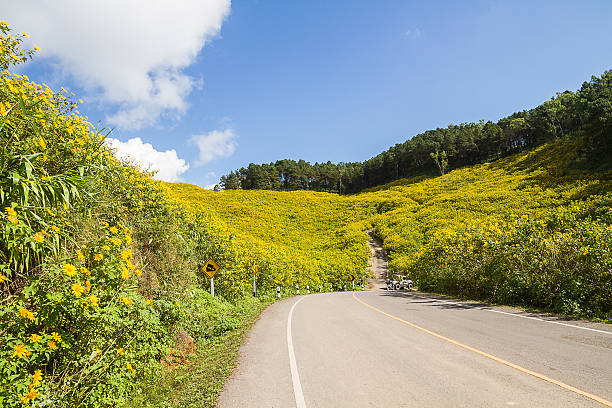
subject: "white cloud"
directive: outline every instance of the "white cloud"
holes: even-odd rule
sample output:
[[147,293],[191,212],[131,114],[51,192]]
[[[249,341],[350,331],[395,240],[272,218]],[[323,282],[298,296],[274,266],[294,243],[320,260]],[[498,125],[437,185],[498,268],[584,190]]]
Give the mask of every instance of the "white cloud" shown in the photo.
[[[204,189],[213,190],[216,185],[217,187],[219,178],[218,177],[214,171],[212,171],[205,174],[205,184]],[[215,182],[211,183],[211,180],[215,180],[218,182]]]
[[404,35],[406,38],[413,39],[417,39],[421,37],[424,33],[420,28],[413,28],[415,29],[410,29],[405,32]]
[[199,150],[199,157],[196,166],[200,166],[218,158],[228,157],[234,152],[237,145],[233,131],[230,128],[223,131],[215,130],[205,134],[195,135],[190,138],[190,143],[195,144]]
[[130,139],[126,143],[113,138],[106,138],[106,143],[111,147],[117,150],[117,157],[124,159],[131,159],[137,164],[145,169],[157,171],[155,178],[163,181],[174,182],[179,180],[179,176],[188,170],[189,166],[184,159],[179,158],[175,150],[158,151],[149,143],[144,143],[139,137]]
[[89,97],[111,105],[118,109],[106,119],[113,124],[130,130],[152,125],[163,115],[179,116],[187,110],[186,99],[198,81],[184,73],[183,69],[192,64],[204,45],[219,33],[222,24],[230,10],[230,0],[183,0],[177,1],[155,0],[62,0],[31,2],[26,1],[0,0],[3,17],[17,32],[25,31],[40,48],[42,56],[56,58],[63,73],[70,75],[90,93]]

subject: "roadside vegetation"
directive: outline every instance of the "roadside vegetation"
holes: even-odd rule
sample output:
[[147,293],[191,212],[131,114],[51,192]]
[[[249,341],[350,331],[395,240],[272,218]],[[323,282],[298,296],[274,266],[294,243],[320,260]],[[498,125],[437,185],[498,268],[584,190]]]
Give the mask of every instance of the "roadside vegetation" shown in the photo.
[[[190,361],[203,361],[224,368],[198,385],[208,407],[233,364],[240,339],[262,307],[270,302],[276,284],[284,287],[283,296],[295,293],[294,285],[339,284],[354,272],[363,275],[368,256],[363,244],[367,238],[361,227],[343,225],[349,217],[333,197],[314,197],[309,205],[314,208],[326,202],[329,218],[311,227],[312,236],[300,238],[297,230],[317,217],[301,222],[299,211],[277,225],[265,225],[266,219],[248,229],[253,235],[233,234],[240,210],[236,202],[234,218],[225,213],[214,213],[212,208],[200,210],[168,193],[168,188],[131,163],[117,160],[104,141],[108,131],[95,127],[78,112],[78,102],[62,88],[58,93],[10,71],[11,67],[29,59],[34,51],[22,50],[23,35],[11,34],[8,24],[0,22],[0,60],[3,70],[0,77],[0,232],[0,406],[112,407],[130,404],[163,373],[168,382],[177,378],[173,371]],[[217,278],[215,299],[208,292],[209,279],[200,269],[210,257],[223,267]],[[257,280],[259,297],[253,298],[251,293],[253,277]],[[234,339],[224,350],[218,348],[220,338]],[[273,245],[285,234],[288,239],[283,247]],[[287,209],[291,198],[287,196],[281,199]],[[275,239],[264,239],[266,230]]]

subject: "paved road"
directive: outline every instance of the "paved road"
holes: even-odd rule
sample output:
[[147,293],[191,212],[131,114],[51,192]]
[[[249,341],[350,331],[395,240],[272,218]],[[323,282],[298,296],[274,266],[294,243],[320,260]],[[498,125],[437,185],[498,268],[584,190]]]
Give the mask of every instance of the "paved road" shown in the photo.
[[529,314],[517,310],[449,300],[418,293],[400,293],[381,290],[380,282],[373,282],[373,291],[307,295],[284,300],[268,307],[254,327],[242,348],[238,367],[219,398],[218,407],[465,407],[612,407],[612,326]]

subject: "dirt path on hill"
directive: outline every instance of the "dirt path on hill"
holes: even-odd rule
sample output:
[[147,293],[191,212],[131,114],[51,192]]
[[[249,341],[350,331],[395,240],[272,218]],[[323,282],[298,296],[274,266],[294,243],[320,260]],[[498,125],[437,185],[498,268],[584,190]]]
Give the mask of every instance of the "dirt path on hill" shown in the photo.
[[372,231],[368,231],[370,238],[367,243],[371,253],[369,271],[375,275],[375,278],[367,278],[367,290],[382,290],[386,289],[386,279],[388,271],[388,265],[386,252],[382,247],[379,241],[374,238]]

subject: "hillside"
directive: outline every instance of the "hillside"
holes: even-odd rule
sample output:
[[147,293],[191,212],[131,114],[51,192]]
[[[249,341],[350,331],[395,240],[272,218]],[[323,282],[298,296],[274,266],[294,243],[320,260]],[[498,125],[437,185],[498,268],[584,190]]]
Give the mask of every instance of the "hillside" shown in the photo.
[[571,314],[578,314],[610,318],[612,310],[612,225],[612,172],[579,169],[584,162],[580,155],[583,141],[579,139],[564,139],[543,146],[533,151],[519,154],[491,163],[456,170],[444,176],[406,185],[392,186],[379,191],[355,196],[358,201],[379,203],[380,212],[370,220],[387,248],[392,249],[390,267],[415,278],[421,290],[430,291],[501,303],[517,304]]
[[[358,232],[372,226],[390,253],[390,268],[413,277],[421,289],[496,302],[516,304],[567,313],[610,318],[612,310],[612,277],[610,273],[612,240],[612,172],[607,164],[602,162],[599,170],[593,170],[594,163],[584,159],[584,137],[560,139],[533,150],[488,163],[455,170],[441,177],[399,180],[364,193],[348,196],[300,191],[293,192],[245,191],[207,192],[196,187],[181,184],[171,185],[171,190],[194,210],[225,221],[226,228],[244,239],[262,243],[262,247],[294,251],[294,259],[313,257],[324,263],[326,258],[316,251],[325,250],[330,259],[358,259],[364,236]],[[346,233],[355,238],[347,248],[333,242],[334,238],[343,241]],[[351,264],[358,269],[359,261]]]
[[[197,216],[200,221],[218,227],[234,236],[235,245],[241,249],[243,259],[251,259],[255,253],[258,260],[256,267],[258,284],[263,287],[272,288],[277,286],[292,287],[296,284],[315,286],[322,284],[327,288],[330,284],[341,286],[347,283],[349,275],[364,278],[369,253],[366,246],[366,208],[355,204],[352,199],[332,194],[301,191],[292,192],[250,191],[235,190],[218,193],[187,184],[168,184],[171,196]],[[237,282],[251,282],[246,276],[236,280],[228,271],[219,278],[225,283],[234,282],[234,291],[245,290],[243,286],[236,286]],[[254,266],[248,266],[243,269],[250,272]]]

